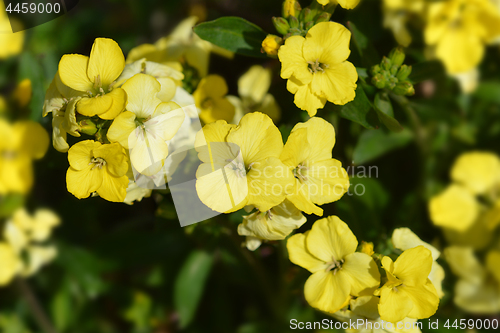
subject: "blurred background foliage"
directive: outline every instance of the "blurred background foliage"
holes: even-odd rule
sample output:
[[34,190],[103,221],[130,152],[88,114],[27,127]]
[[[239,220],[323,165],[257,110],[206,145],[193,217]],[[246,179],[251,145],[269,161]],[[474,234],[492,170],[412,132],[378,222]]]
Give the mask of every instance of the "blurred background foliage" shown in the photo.
[[[240,246],[243,238],[236,234],[236,226],[241,222],[242,212],[222,216],[185,228],[180,227],[170,195],[166,191],[129,206],[93,198],[80,201],[66,191],[65,175],[68,164],[66,156],[51,148],[45,157],[35,164],[35,186],[28,200],[28,207],[49,207],[60,215],[63,224],[55,231],[54,240],[59,250],[59,258],[28,282],[58,332],[142,333],[193,332],[233,332],[242,333],[289,332],[289,319],[308,321],[330,318],[310,308],[303,298],[303,285],[309,273],[288,261],[284,242],[267,243],[253,253]],[[482,81],[475,93],[464,96],[455,80],[447,76],[439,62],[424,68],[411,101],[411,113],[395,103],[394,114],[404,128],[403,132],[393,133],[384,128],[369,131],[358,124],[339,117],[339,112],[333,107],[320,110],[318,115],[335,124],[337,140],[333,155],[355,174],[366,168],[366,176],[352,177],[352,184],[364,184],[365,195],[345,195],[340,201],[324,206],[326,216],[335,214],[346,221],[359,240],[372,241],[380,254],[388,250],[388,241],[394,227],[410,227],[422,239],[440,247],[443,241],[441,233],[428,219],[427,200],[449,184],[449,170],[456,157],[463,152],[476,149],[498,152],[500,137],[500,89],[499,48],[490,47],[481,67]],[[40,122],[51,133],[50,117],[41,118],[44,94],[57,69],[59,58],[66,53],[87,54],[96,36],[115,39],[125,52],[142,43],[151,43],[164,36],[183,18],[194,14],[208,21],[223,16],[240,16],[262,27],[266,32],[275,33],[270,17],[281,14],[281,1],[258,0],[154,1],[86,0],[66,15],[26,31],[25,51],[19,56],[0,62],[0,89],[6,95],[23,79],[30,78],[33,88],[32,102],[16,118],[28,118]],[[237,95],[237,79],[253,64],[261,64],[273,70],[271,90],[282,110],[282,120],[278,125],[285,139],[294,124],[307,118],[306,112],[298,110],[279,75],[279,61],[272,59],[249,58],[237,55],[232,61],[212,54],[209,72],[222,75],[229,84],[229,94]],[[397,45],[391,32],[382,27],[381,1],[365,0],[354,11],[337,10],[331,20],[345,24],[351,21],[374,47],[380,58]],[[7,333],[40,332],[16,284],[0,289],[0,331]],[[451,298],[454,282],[453,274],[448,274],[443,287],[446,294],[434,319],[470,318],[454,307]],[[419,33],[407,51],[407,65],[425,61],[423,42]],[[352,45],[351,61],[358,67],[366,67],[358,50]],[[308,221],[298,232],[308,230],[317,218],[308,215]]]

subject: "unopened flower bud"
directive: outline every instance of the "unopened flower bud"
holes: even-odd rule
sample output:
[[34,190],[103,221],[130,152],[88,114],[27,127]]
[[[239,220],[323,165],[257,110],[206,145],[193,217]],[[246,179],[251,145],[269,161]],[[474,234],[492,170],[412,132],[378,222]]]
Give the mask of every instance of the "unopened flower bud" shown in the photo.
[[278,32],[279,33],[283,35],[287,35],[289,28],[290,30],[290,26],[287,20],[286,20],[282,17],[273,17],[272,20],[274,26]]
[[391,90],[395,88],[398,83],[398,79],[394,77],[391,76],[387,81],[388,82],[388,86]]
[[282,38],[278,37],[279,36],[269,34],[264,40],[262,43],[262,50],[269,55],[274,56],[278,55],[278,50],[282,44]]
[[301,13],[300,18],[301,16],[301,21],[305,22],[309,22],[314,20],[315,14],[310,8],[306,8],[302,10]]
[[364,253],[370,256],[372,256],[374,253],[374,246],[372,242],[368,242],[362,241],[360,248],[360,252]]
[[390,60],[392,61],[392,65],[395,66],[399,67],[403,64],[405,59],[405,55],[402,49],[403,48],[398,47],[398,48],[393,49],[389,55]]
[[404,82],[399,82],[393,90],[394,93],[398,95],[402,95],[411,96],[415,94],[415,91],[413,85],[408,81],[402,81]]
[[287,18],[290,16],[298,17],[301,10],[301,7],[298,1],[294,0],[285,0],[283,3],[283,9],[282,11],[283,17]]
[[299,26],[299,20],[294,16],[290,16],[289,18],[288,16],[288,21],[291,28],[298,28]]
[[399,70],[396,77],[399,79],[397,80],[403,81],[407,79],[411,73],[412,71],[412,66],[402,65]]
[[98,129],[95,123],[89,118],[85,118],[78,121],[78,124],[80,128],[80,132],[89,135],[95,135]]
[[392,61],[388,58],[384,56],[382,60],[381,65],[382,69],[389,71],[392,66]]
[[372,79],[372,83],[379,89],[383,89],[386,85],[386,81],[384,77],[381,73],[377,73]]
[[380,65],[376,65],[372,67],[371,71],[372,75],[376,75],[376,74],[380,73],[381,69]]
[[328,22],[330,20],[331,16],[332,15],[326,12],[323,12],[322,14],[318,16],[315,22],[317,24],[323,22]]
[[306,23],[304,27],[306,31],[307,30],[308,30],[314,26],[314,22],[310,21]]

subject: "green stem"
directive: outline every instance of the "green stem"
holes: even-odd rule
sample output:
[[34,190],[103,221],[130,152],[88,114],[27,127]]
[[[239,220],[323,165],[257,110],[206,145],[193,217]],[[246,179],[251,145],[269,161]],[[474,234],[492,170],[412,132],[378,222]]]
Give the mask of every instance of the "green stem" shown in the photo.
[[58,333],[46,314],[40,304],[28,283],[24,279],[20,278],[16,280],[16,282],[21,294],[27,303],[30,310],[33,315],[35,320],[42,330],[46,333]]

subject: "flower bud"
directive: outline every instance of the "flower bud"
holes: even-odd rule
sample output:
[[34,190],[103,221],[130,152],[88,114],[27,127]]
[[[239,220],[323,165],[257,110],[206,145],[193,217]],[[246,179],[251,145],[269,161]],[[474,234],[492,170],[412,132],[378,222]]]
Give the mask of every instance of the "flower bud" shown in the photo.
[[388,86],[391,90],[395,88],[398,83],[398,79],[394,77],[390,76],[387,81],[388,82]]
[[381,73],[377,73],[372,79],[372,83],[379,89],[383,89],[386,85],[386,81],[384,76]]
[[389,55],[390,60],[392,61],[392,65],[395,66],[399,67],[403,64],[405,59],[405,55],[402,49],[403,48],[398,47],[398,48],[393,49]]
[[389,71],[392,66],[392,61],[388,58],[384,56],[382,62],[381,61],[381,66],[384,70]]
[[306,8],[301,11],[301,15],[300,15],[302,23],[303,22],[309,22],[314,20],[315,14],[310,8]]
[[80,128],[80,132],[89,135],[95,135],[98,129],[95,123],[89,118],[85,118],[78,121],[78,125]]
[[328,22],[330,20],[331,16],[332,15],[326,12],[323,12],[322,14],[318,16],[315,22],[317,24],[323,22]]
[[396,76],[396,75],[398,71],[398,67],[394,65],[393,65],[390,70],[390,75],[395,76]]
[[308,30],[314,26],[314,22],[310,21],[306,23],[304,27],[306,31],[307,30]]
[[381,68],[380,65],[376,65],[372,67],[371,71],[372,75],[375,75],[381,72]]
[[290,30],[290,26],[287,20],[286,20],[282,17],[273,17],[272,20],[274,26],[278,32],[279,33],[283,35],[287,35],[289,28]]
[[404,82],[399,82],[393,90],[394,93],[398,95],[403,95],[410,96],[415,94],[415,91],[413,85],[408,81],[402,81]]
[[288,21],[290,25],[291,28],[297,28],[299,27],[299,23],[298,19],[294,16],[290,16],[289,18],[288,16]]
[[264,40],[262,43],[262,50],[266,53],[271,56],[276,56],[278,52],[278,50],[282,44],[282,38],[278,37],[279,36],[269,34]]
[[374,253],[374,246],[372,242],[368,242],[362,241],[362,242],[360,246],[360,252],[364,253],[370,256],[372,256]]
[[412,71],[412,66],[402,65],[399,70],[396,77],[399,79],[397,80],[403,81],[407,79],[411,73]]
[[286,0],[283,2],[283,6],[282,13],[284,18],[288,18],[290,16],[298,17],[301,10],[301,7],[298,1],[294,0]]

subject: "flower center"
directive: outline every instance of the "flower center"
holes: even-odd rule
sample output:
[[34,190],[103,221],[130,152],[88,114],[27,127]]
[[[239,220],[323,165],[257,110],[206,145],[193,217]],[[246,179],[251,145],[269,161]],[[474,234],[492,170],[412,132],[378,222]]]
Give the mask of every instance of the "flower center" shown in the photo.
[[209,97],[208,96],[201,104],[201,108],[204,109],[210,109],[214,107],[215,105],[215,103],[213,99]]
[[306,171],[307,173],[308,168],[301,163],[293,170],[293,174],[295,178],[296,178],[303,183],[303,182],[307,181],[307,177],[305,174]]
[[232,170],[236,172],[237,176],[241,178],[246,177],[247,172],[250,171],[251,167],[252,167],[253,163],[248,166],[246,169],[244,163],[240,162],[238,162],[235,158],[234,160],[228,159],[226,159],[226,162],[229,162],[228,167]]
[[89,165],[93,165],[92,170],[94,170],[96,168],[102,169],[102,167],[106,165],[106,161],[102,158],[98,157],[96,158],[92,158],[91,163],[90,161]]
[[3,150],[0,154],[1,158],[7,160],[13,160],[17,158],[17,152],[12,150]]
[[328,265],[325,271],[328,272],[333,270],[333,274],[335,275],[338,271],[342,269],[342,265],[344,264],[344,259],[342,259],[339,261],[337,261],[332,255],[332,261],[326,264]]
[[308,68],[311,73],[324,72],[325,69],[329,68],[329,66],[328,64],[320,63],[318,59],[317,58],[315,62],[309,61],[308,62]]
[[[105,91],[106,87],[103,88],[102,80],[101,79],[100,75],[97,75],[94,79],[93,90],[88,90],[87,93],[90,97],[99,97],[105,95],[106,93]],[[116,82],[116,81],[112,83],[107,87],[108,92],[110,92],[113,88],[113,87]]]

